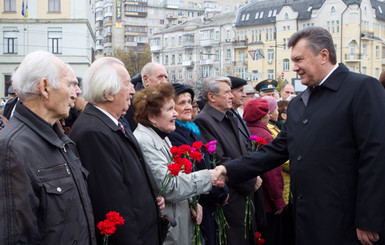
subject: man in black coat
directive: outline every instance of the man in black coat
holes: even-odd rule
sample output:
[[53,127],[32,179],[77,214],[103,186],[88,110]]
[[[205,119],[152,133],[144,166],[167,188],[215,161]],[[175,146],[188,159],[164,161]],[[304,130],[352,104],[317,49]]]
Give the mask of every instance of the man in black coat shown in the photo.
[[81,93],[73,70],[67,65],[51,53],[44,51],[36,51],[27,55],[14,75],[13,85],[17,90],[20,100],[17,105],[12,118],[4,129],[0,133],[0,244],[53,244],[60,245],[77,244],[96,245],[94,222],[91,203],[87,190],[86,178],[87,172],[81,164],[74,143],[62,133],[56,122],[60,119],[68,117],[70,107],[74,105],[77,95]]
[[[106,57],[97,60],[93,63],[83,78],[84,98],[89,102],[83,112],[74,123],[70,136],[75,142],[83,164],[89,172],[88,185],[96,223],[105,219],[105,215],[110,211],[118,211],[125,221],[124,225],[118,227],[115,233],[109,239],[112,244],[131,244],[146,245],[161,244],[159,227],[160,208],[164,209],[164,198],[156,198],[148,177],[142,154],[136,140],[131,131],[125,130],[119,119],[127,110],[130,104],[130,99],[135,92],[130,81],[130,77],[122,62],[114,58]],[[97,240],[101,244],[103,239],[97,231]]]
[[360,244],[372,244],[379,240],[379,233],[383,231],[385,218],[385,147],[383,136],[385,129],[385,92],[377,80],[368,76],[351,72],[345,65],[336,63],[336,54],[332,37],[325,29],[318,27],[310,27],[297,32],[290,38],[289,45],[292,49],[291,58],[294,64],[293,69],[302,78],[302,84],[309,86],[304,92],[292,100],[287,110],[288,118],[280,134],[271,144],[265,146],[256,153],[227,163],[217,169],[219,173],[227,173],[229,183],[243,181],[274,168],[290,159],[291,190],[293,198],[295,243],[299,245],[306,244],[318,245],[329,244],[343,245]]
[[[206,143],[217,139],[216,159],[220,164],[243,155],[249,154],[248,147],[241,135],[238,125],[238,120],[233,113],[229,111],[232,107],[232,102],[233,96],[231,92],[231,82],[229,78],[225,77],[218,77],[205,80],[202,89],[203,99],[207,102],[204,108],[197,116],[194,121],[198,126],[201,132],[202,137]],[[256,189],[257,179],[256,177],[238,184],[229,184],[229,199],[228,203],[224,208],[224,212],[230,228],[226,229],[227,239],[227,244],[232,245],[244,245],[255,244],[254,238],[255,224],[255,219],[253,211],[246,219],[246,228],[245,225],[245,216],[246,200],[253,201],[253,194]],[[251,224],[249,227],[249,220]],[[252,220],[249,219],[251,216]]]

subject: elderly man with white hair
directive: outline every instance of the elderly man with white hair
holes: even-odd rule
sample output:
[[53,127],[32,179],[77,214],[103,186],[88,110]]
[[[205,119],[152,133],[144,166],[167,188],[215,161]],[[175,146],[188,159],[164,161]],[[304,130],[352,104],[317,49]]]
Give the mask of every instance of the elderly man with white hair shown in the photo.
[[14,88],[18,91],[19,100],[13,116],[7,125],[0,133],[0,244],[55,244],[59,245],[78,244],[96,244],[92,207],[87,191],[85,178],[87,171],[80,164],[74,143],[62,133],[56,122],[60,119],[67,117],[70,109],[80,91],[77,80],[72,69],[62,61],[46,51],[36,51],[26,56],[12,78]]
[[141,72],[143,84],[146,87],[153,85],[151,84],[156,84],[167,83],[168,74],[167,73],[166,68],[162,65],[158,63],[154,62],[149,62],[151,63],[148,63],[142,68]]
[[[153,245],[161,244],[159,221],[160,213],[164,208],[164,198],[156,198],[148,176],[143,156],[137,141],[130,130],[125,130],[120,119],[130,106],[130,100],[135,92],[130,80],[130,76],[120,60],[110,57],[104,57],[95,61],[87,71],[82,81],[84,99],[89,102],[83,112],[74,123],[70,136],[76,143],[82,163],[89,170],[88,184],[96,222],[103,220],[109,211],[117,211],[125,220],[125,224],[117,229],[116,233],[109,238],[110,242],[116,245],[123,244]],[[103,240],[102,236],[97,233],[97,241],[101,244]]]

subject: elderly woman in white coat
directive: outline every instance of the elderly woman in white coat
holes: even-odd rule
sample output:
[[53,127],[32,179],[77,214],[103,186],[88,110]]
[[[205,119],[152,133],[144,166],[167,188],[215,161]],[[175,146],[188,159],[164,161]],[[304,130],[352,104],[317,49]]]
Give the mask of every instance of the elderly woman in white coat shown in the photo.
[[[171,163],[171,156],[170,149],[172,145],[167,136],[171,132],[175,130],[175,119],[178,114],[175,110],[174,93],[174,87],[170,84],[157,84],[142,90],[136,94],[133,103],[136,114],[135,119],[139,123],[134,133],[142,149],[154,190],[159,193],[162,181],[167,173],[169,163]],[[176,177],[172,179],[172,183],[163,195],[166,202],[166,206],[163,213],[173,216],[177,224],[175,227],[171,227],[163,244],[193,244],[193,222],[190,210],[190,202],[192,197],[209,192],[212,187],[211,170],[202,170],[188,174],[181,173]],[[197,223],[201,222],[201,217],[194,212],[192,213],[197,219]]]

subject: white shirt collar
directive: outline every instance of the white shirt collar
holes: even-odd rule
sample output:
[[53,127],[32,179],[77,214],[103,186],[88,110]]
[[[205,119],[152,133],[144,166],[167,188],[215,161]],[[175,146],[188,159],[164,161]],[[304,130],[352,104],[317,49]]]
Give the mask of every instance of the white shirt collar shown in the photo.
[[95,105],[94,106],[110,118],[115,124],[116,125],[118,126],[118,120],[115,118],[109,113],[103,109]]
[[334,67],[328,74],[320,83],[319,86],[326,81],[327,78],[338,68],[339,64],[337,62],[336,65]]

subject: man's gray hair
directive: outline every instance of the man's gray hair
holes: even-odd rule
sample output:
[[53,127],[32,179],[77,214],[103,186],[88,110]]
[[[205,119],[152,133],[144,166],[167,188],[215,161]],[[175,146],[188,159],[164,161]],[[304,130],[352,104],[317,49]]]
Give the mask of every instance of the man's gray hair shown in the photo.
[[124,64],[119,60],[115,58],[111,57],[104,57],[94,61],[86,72],[83,78],[82,82],[82,86],[83,96],[85,100],[91,103],[100,102],[105,102],[106,100],[105,93],[111,95],[115,95],[120,91],[121,87],[121,82],[122,78],[118,74],[116,69],[113,65],[122,65],[124,68]]
[[143,80],[143,75],[151,76],[153,70],[155,66],[163,66],[159,63],[155,62],[151,62],[149,63],[148,63],[144,66],[143,67],[141,70],[141,75]]
[[59,59],[49,52],[40,50],[41,51],[36,51],[29,54],[25,57],[18,68],[12,76],[12,80],[13,88],[15,89],[20,100],[23,101],[27,99],[36,97],[39,93],[37,85],[43,77],[48,80],[48,83],[52,85],[54,89],[58,89],[60,87],[59,80],[60,76],[62,76],[61,72],[59,68],[60,62],[64,62]]
[[231,88],[231,82],[230,78],[224,76],[220,76],[218,77],[210,77],[205,79],[202,86],[202,97],[207,103],[208,99],[208,93],[210,93],[210,92],[216,95],[220,92],[220,86],[218,82],[223,81],[221,82],[226,82]]

